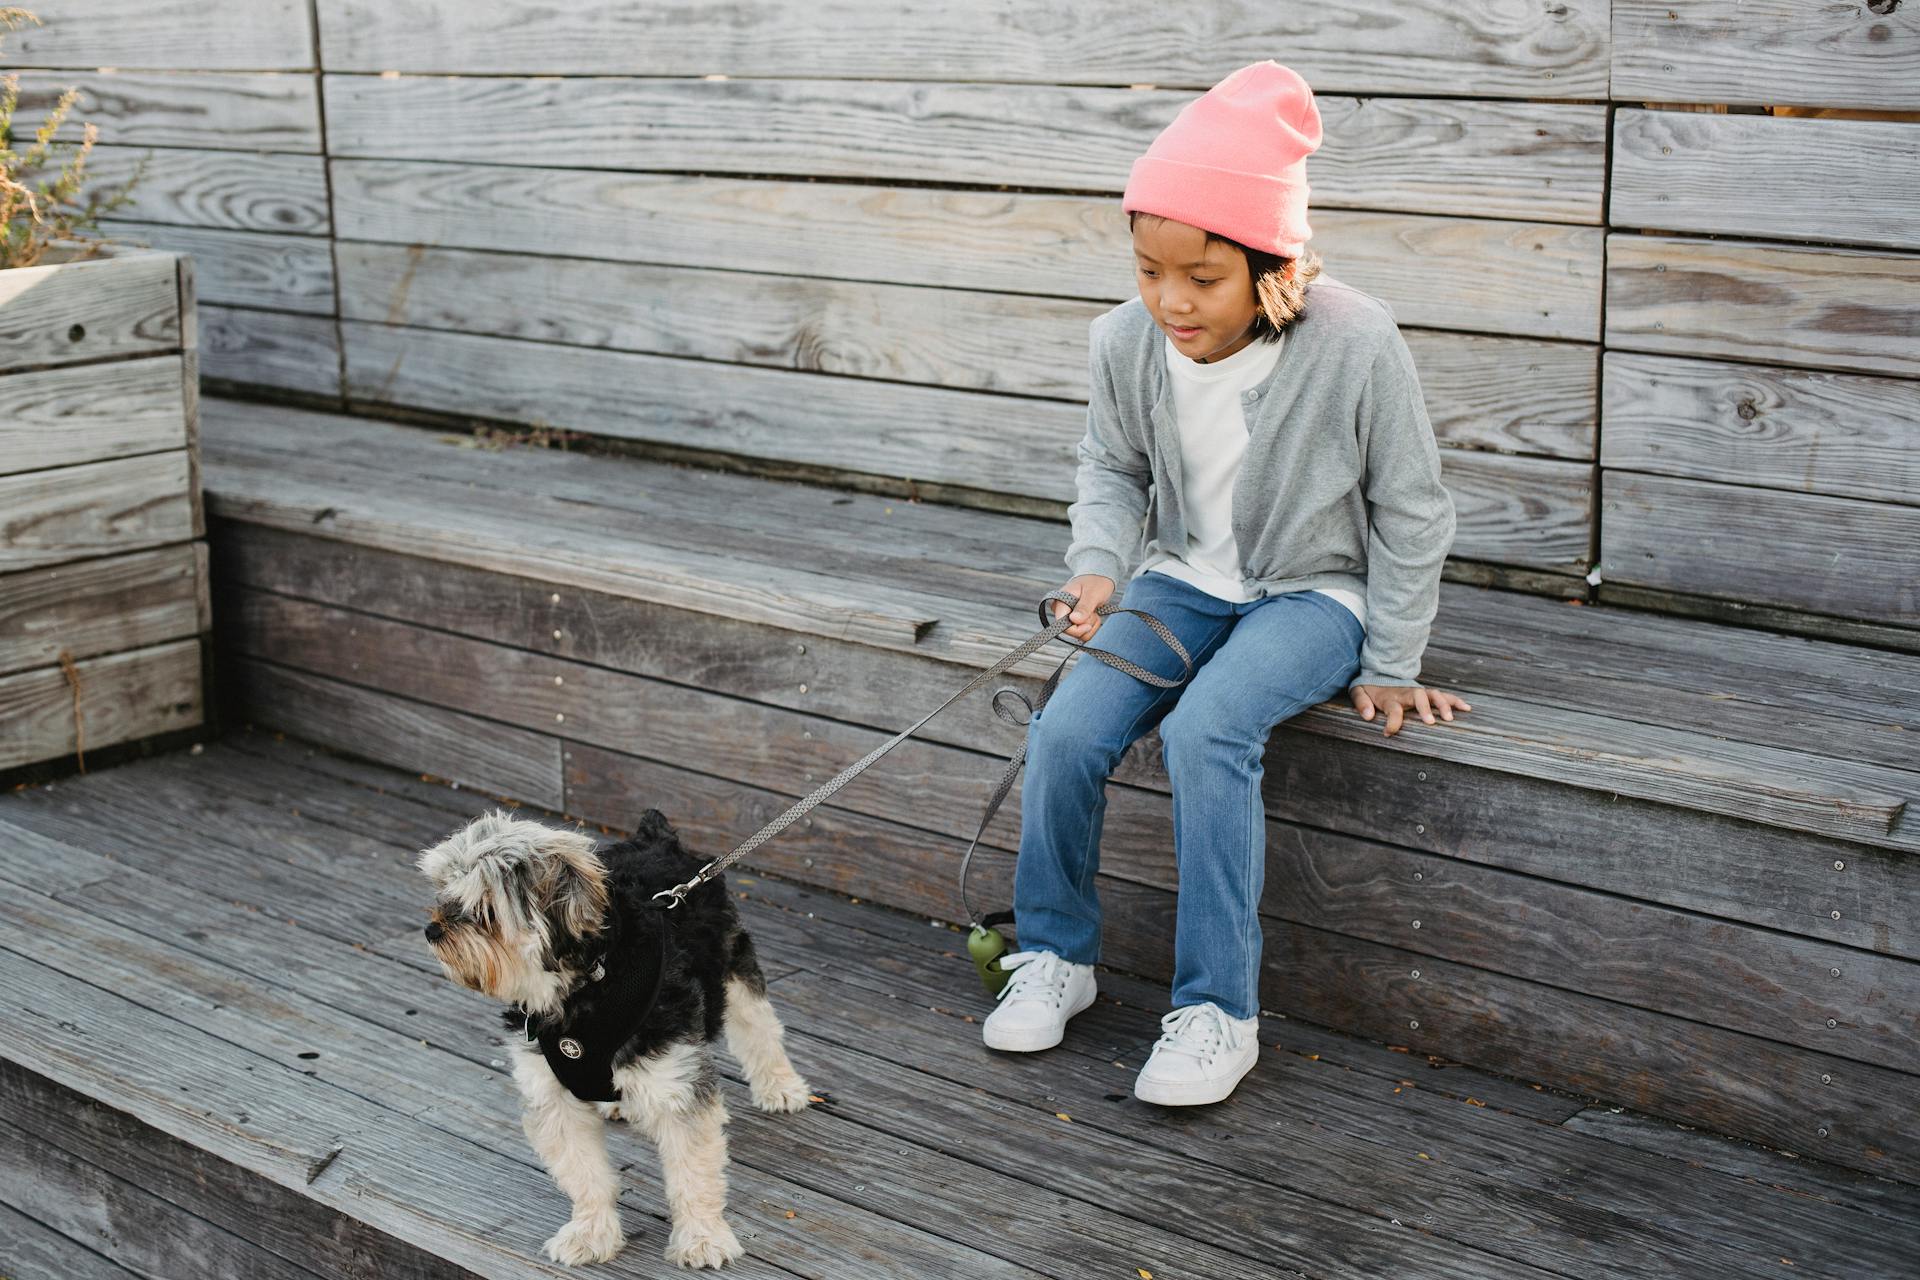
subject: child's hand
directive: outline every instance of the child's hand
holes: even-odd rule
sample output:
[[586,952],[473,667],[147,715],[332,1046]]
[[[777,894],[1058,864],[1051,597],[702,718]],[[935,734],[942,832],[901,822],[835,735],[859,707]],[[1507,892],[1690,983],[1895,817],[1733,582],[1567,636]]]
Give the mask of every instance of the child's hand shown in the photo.
[[1438,690],[1419,687],[1381,686],[1362,684],[1351,690],[1353,705],[1363,718],[1372,721],[1377,708],[1386,714],[1384,734],[1390,737],[1401,730],[1404,711],[1411,709],[1418,710],[1423,721],[1430,725],[1436,723],[1433,712],[1437,709],[1442,718],[1451,722],[1455,707],[1464,712],[1472,709],[1461,697]]
[[[1088,574],[1075,577],[1061,589],[1078,598],[1072,612],[1074,623],[1063,634],[1085,644],[1105,621],[1095,611],[1110,599],[1116,588],[1115,581],[1102,575]],[[1051,601],[1053,617],[1057,620],[1067,608],[1063,601]]]

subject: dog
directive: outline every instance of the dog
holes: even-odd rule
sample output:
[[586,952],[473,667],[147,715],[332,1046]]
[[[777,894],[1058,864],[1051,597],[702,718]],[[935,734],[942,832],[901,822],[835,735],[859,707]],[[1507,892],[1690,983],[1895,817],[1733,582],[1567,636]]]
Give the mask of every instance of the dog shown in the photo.
[[665,816],[650,808],[630,838],[603,845],[584,832],[555,828],[495,810],[419,855],[418,864],[437,895],[425,937],[449,979],[514,1006],[505,1012],[513,1078],[523,1100],[523,1128],[536,1153],[572,1204],[571,1218],[544,1245],[549,1259],[576,1266],[614,1258],[625,1243],[617,1206],[620,1183],[606,1152],[603,1123],[624,1118],[657,1146],[672,1224],[664,1257],[683,1267],[719,1267],[743,1252],[724,1217],[727,1114],[710,1048],[719,1037],[744,1070],[755,1106],[772,1113],[805,1109],[813,1092],[791,1063],[754,949],[721,877],[709,880],[668,911],[653,895],[690,879],[703,863],[685,850]]

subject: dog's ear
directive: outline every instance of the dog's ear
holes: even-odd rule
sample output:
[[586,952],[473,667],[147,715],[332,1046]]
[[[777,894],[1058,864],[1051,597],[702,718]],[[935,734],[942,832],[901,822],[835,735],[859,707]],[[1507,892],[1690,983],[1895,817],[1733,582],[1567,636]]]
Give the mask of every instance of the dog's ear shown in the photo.
[[533,894],[541,909],[570,936],[581,937],[599,930],[608,906],[607,873],[592,837],[579,832],[555,831],[542,841],[542,857],[531,869]]
[[662,812],[655,808],[650,808],[641,814],[632,833],[636,840],[649,844],[673,841],[677,839],[677,832]]

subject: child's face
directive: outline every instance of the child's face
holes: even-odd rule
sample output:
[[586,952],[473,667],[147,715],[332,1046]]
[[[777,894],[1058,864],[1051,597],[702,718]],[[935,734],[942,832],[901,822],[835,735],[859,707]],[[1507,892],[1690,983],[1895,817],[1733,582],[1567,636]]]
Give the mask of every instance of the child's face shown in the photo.
[[1183,355],[1200,362],[1213,362],[1238,352],[1252,341],[1252,326],[1257,313],[1245,256],[1229,245],[1208,241],[1202,228],[1142,213],[1135,218],[1132,233],[1139,293],[1147,309]]

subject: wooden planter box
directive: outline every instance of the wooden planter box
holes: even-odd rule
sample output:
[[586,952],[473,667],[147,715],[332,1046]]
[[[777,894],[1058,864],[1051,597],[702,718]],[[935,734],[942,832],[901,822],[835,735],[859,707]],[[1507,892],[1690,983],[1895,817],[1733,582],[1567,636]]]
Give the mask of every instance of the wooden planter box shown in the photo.
[[197,445],[198,366],[192,262],[185,256],[147,249],[113,248],[93,259],[59,251],[43,265],[0,271],[0,727],[0,771],[203,724],[203,660],[210,623]]

